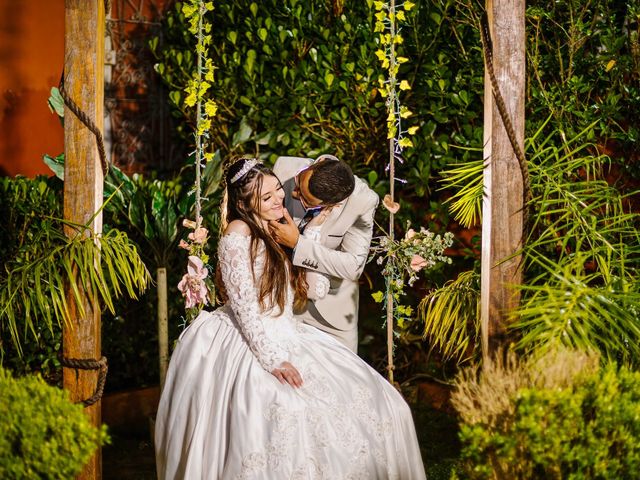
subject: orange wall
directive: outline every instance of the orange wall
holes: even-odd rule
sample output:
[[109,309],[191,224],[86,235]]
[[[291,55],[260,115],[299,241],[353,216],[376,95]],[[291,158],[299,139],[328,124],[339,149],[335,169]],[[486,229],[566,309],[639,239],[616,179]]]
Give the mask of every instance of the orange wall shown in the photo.
[[64,142],[63,129],[56,115],[50,112],[47,101],[51,87],[58,85],[63,66],[64,54],[64,0],[0,0],[0,175],[14,176],[18,174],[32,176],[41,173],[50,174],[50,170],[41,160],[45,153],[55,156],[62,152]]

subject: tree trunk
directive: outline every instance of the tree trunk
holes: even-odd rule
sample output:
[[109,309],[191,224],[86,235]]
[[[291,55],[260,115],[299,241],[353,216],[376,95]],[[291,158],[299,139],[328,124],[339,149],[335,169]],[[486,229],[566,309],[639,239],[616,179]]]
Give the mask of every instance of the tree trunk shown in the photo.
[[[484,157],[486,164],[484,175],[484,191],[482,237],[481,314],[483,354],[485,358],[502,344],[510,314],[519,305],[519,293],[513,286],[522,283],[521,256],[505,260],[521,248],[523,225],[523,178],[517,158],[510,143],[494,99],[488,74],[485,65],[484,130]],[[496,77],[516,134],[517,144],[524,145],[525,49],[525,0],[487,0],[486,5],[493,47],[493,64]]]
[[[104,34],[105,22],[104,1],[65,0],[65,91],[96,124],[101,131],[103,122],[103,100]],[[94,136],[69,110],[65,109],[64,135],[65,151],[64,218],[79,224],[86,224],[103,203],[103,174]],[[66,358],[101,359],[100,307],[85,300],[83,316],[77,311],[71,311],[72,324],[63,326],[63,353]],[[75,402],[85,400],[94,394],[99,371],[63,368],[63,385],[70,393],[71,400]],[[77,478],[82,479],[101,479],[101,452],[99,449]],[[84,410],[96,427],[101,423],[101,402],[99,401]],[[95,233],[102,233],[102,216],[98,213],[89,225]],[[75,235],[76,231],[67,227],[66,235]],[[72,292],[68,291],[69,305],[73,306]]]
[[158,338],[159,356],[160,389],[162,390],[165,381],[168,365],[169,358],[168,349],[168,318],[167,273],[166,268],[161,267],[157,269],[156,279],[157,283],[157,293],[158,297],[157,304]]

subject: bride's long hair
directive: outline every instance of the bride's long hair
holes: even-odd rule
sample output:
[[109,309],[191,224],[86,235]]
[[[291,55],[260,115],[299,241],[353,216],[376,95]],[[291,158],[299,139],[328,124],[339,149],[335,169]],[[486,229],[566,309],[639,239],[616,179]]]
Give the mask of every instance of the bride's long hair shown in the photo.
[[[294,309],[302,309],[307,301],[307,286],[304,269],[294,266],[282,248],[263,227],[260,217],[260,193],[265,175],[277,178],[271,169],[259,163],[254,166],[234,182],[230,181],[245,167],[250,159],[239,159],[230,166],[225,177],[226,188],[222,205],[220,232],[224,232],[229,222],[240,219],[248,225],[251,233],[250,254],[250,261],[254,282],[256,282],[254,267],[260,244],[263,242],[265,262],[258,289],[258,301],[263,311],[270,309],[277,305],[282,313],[286,302],[288,280],[294,291]],[[220,275],[219,266],[216,270],[216,287],[222,298],[226,301],[226,293]]]

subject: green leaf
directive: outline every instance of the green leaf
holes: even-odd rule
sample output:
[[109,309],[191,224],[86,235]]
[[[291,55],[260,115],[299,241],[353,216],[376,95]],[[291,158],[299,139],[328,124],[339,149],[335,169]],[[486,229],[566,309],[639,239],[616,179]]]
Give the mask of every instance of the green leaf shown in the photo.
[[232,146],[236,146],[241,144],[247,142],[251,136],[253,129],[247,124],[246,117],[242,117],[238,131],[233,135],[232,142]]
[[46,154],[43,156],[43,160],[46,165],[50,168],[57,178],[64,181],[64,153],[54,158]]
[[52,87],[50,92],[50,96],[48,100],[48,104],[51,111],[57,114],[61,119],[64,118],[64,101],[62,97],[58,88]]
[[332,73],[328,72],[326,72],[324,76],[324,79],[328,87],[331,87],[335,77]]
[[246,62],[245,60],[244,68],[248,75],[251,77],[253,76],[253,71],[255,62],[257,55],[256,51],[252,49],[251,49],[247,51]]
[[142,191],[138,189],[135,193],[129,205],[128,212],[128,217],[130,222],[143,233],[145,230],[145,207],[146,199]]

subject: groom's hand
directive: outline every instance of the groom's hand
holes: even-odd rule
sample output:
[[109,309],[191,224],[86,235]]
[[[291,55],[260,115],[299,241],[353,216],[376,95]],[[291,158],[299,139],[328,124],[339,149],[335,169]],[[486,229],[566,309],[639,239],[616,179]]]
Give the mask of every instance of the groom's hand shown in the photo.
[[293,249],[297,244],[300,235],[297,226],[291,217],[286,207],[284,210],[283,224],[278,221],[269,221],[269,227],[271,234],[276,242],[282,245]]

